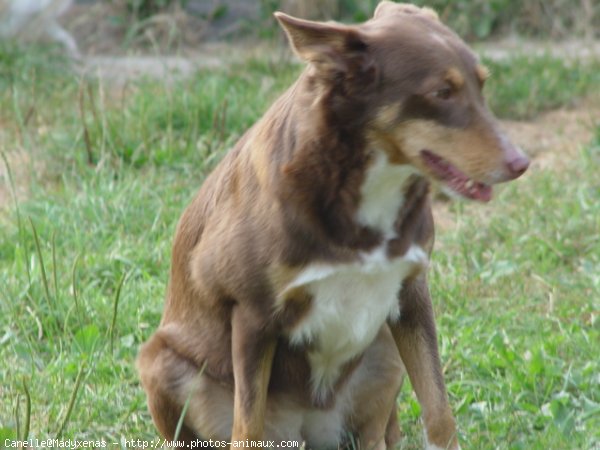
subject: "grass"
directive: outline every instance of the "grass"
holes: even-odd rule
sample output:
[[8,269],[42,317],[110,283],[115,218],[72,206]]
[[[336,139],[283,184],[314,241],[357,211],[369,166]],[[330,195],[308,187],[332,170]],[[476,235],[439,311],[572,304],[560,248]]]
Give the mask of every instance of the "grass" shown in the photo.
[[498,61],[484,58],[484,62],[490,70],[492,76],[486,88],[492,110],[500,117],[515,119],[530,119],[536,116],[541,111],[547,110],[565,105],[574,106],[577,100],[600,87],[600,60],[584,61],[577,60],[567,61],[547,55],[532,58],[524,55],[520,55],[510,59]]
[[[124,439],[152,439],[156,437],[134,367],[137,350],[159,323],[169,264],[171,239],[178,216],[221,155],[262,112],[295,75],[297,67],[260,61],[204,74],[171,86],[146,80],[129,86],[124,92],[73,76],[43,50],[18,51],[0,46],[0,149],[13,174],[13,186],[22,186],[23,168],[13,166],[12,149],[19,148],[29,156],[28,196],[3,206],[0,222],[0,359],[0,448],[8,437],[101,439],[125,448]],[[465,449],[597,449],[600,442],[600,363],[598,359],[600,295],[600,186],[595,169],[600,163],[600,123],[596,138],[559,172],[533,171],[520,181],[503,187],[490,207],[456,202],[451,208],[456,227],[439,235],[431,276],[447,383]],[[545,58],[526,64],[492,66],[494,77],[489,83],[492,104],[530,111],[531,115],[595,88],[596,74],[582,66],[577,76],[583,84],[574,89],[563,63]],[[419,407],[407,384],[400,398],[399,418],[406,436],[401,449],[421,449]],[[556,81],[539,90],[542,99],[534,104],[523,93],[534,87],[541,67]]]

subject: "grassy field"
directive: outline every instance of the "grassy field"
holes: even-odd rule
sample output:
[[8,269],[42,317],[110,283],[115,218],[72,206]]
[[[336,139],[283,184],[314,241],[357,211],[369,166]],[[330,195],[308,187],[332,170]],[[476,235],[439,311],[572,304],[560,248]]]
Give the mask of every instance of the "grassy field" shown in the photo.
[[[117,89],[77,77],[44,50],[0,49],[0,146],[6,191],[16,194],[0,208],[0,386],[0,448],[8,437],[103,439],[124,448],[126,439],[156,438],[133,364],[138,348],[159,323],[169,266],[171,239],[177,219],[205,177],[227,149],[296,75],[299,67],[263,61],[206,73],[170,86],[156,81],[142,81]],[[463,449],[594,450],[600,449],[600,280],[600,120],[593,139],[556,171],[531,170],[522,180],[498,189],[495,201],[484,206],[458,202],[449,207],[454,227],[438,234],[431,279],[449,395],[459,423]],[[489,82],[490,103],[505,117],[532,117],[544,109],[568,104],[600,87],[600,63],[566,65],[550,58],[520,59],[507,63],[490,63],[494,77]],[[399,417],[405,436],[400,449],[421,449],[419,407],[407,383],[399,400]],[[14,150],[26,155],[17,162]]]

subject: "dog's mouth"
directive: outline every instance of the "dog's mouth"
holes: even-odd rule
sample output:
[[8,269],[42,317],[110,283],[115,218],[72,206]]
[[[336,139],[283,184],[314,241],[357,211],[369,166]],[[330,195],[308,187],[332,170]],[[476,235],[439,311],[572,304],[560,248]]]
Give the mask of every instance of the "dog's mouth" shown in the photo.
[[466,198],[482,202],[487,202],[491,200],[492,194],[492,187],[484,183],[473,180],[448,161],[428,150],[422,150],[420,154],[422,160],[435,176],[441,182],[452,191]]

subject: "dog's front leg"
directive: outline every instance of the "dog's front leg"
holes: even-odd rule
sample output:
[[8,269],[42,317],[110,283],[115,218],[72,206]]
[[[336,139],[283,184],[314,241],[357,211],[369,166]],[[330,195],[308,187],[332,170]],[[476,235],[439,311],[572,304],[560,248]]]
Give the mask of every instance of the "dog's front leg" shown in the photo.
[[276,339],[265,332],[263,320],[257,321],[251,312],[238,305],[232,311],[232,356],[235,386],[234,397],[234,416],[231,442],[248,440],[259,441],[263,439],[264,426],[268,388],[273,358],[276,345]]
[[422,415],[425,428],[426,450],[455,450],[459,449],[456,433],[456,427],[452,412],[449,406],[439,358],[435,325],[431,301],[425,277],[424,275],[410,281],[402,288],[400,296],[401,308],[401,316],[399,320],[391,325],[392,331],[402,359],[414,390],[422,408]]

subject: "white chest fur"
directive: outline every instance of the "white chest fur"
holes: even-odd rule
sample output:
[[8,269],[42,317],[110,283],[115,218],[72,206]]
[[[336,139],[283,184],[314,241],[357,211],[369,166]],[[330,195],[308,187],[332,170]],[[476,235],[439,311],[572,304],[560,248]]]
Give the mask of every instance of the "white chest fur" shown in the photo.
[[362,201],[357,216],[358,221],[381,231],[384,238],[382,245],[371,252],[362,254],[356,262],[337,264],[316,263],[307,267],[288,285],[287,289],[302,287],[312,296],[313,302],[310,312],[290,333],[291,343],[315,343],[315,349],[309,353],[309,361],[311,365],[313,390],[316,396],[325,395],[338,376],[342,365],[363,352],[373,341],[382,325],[388,318],[395,319],[399,317],[398,293],[405,278],[414,270],[415,265],[427,265],[427,254],[418,246],[413,244],[403,256],[392,259],[388,258],[386,252],[388,241],[395,237],[393,224],[404,201],[404,192],[409,179],[416,171],[406,166],[390,166],[384,155],[379,155],[370,168],[362,188]]
[[[371,254],[359,262],[335,265],[313,265],[303,271],[290,287],[303,286],[313,298],[312,309],[308,315],[290,334],[291,343],[316,342],[315,350],[309,353],[313,386],[316,395],[327,390],[336,380],[342,365],[363,352],[374,339],[381,327],[388,317],[394,319],[399,317],[399,305],[397,296],[403,280],[409,275],[416,265],[426,264],[427,256],[419,246],[412,246],[404,256],[390,261],[386,258]],[[380,250],[375,253],[385,255]]]
[[381,231],[386,238],[394,237],[393,227],[399,211],[404,204],[406,188],[412,177],[418,173],[416,169],[409,165],[393,165],[388,162],[387,156],[379,151],[368,170],[366,178],[361,189],[361,203],[356,217],[359,222]]

